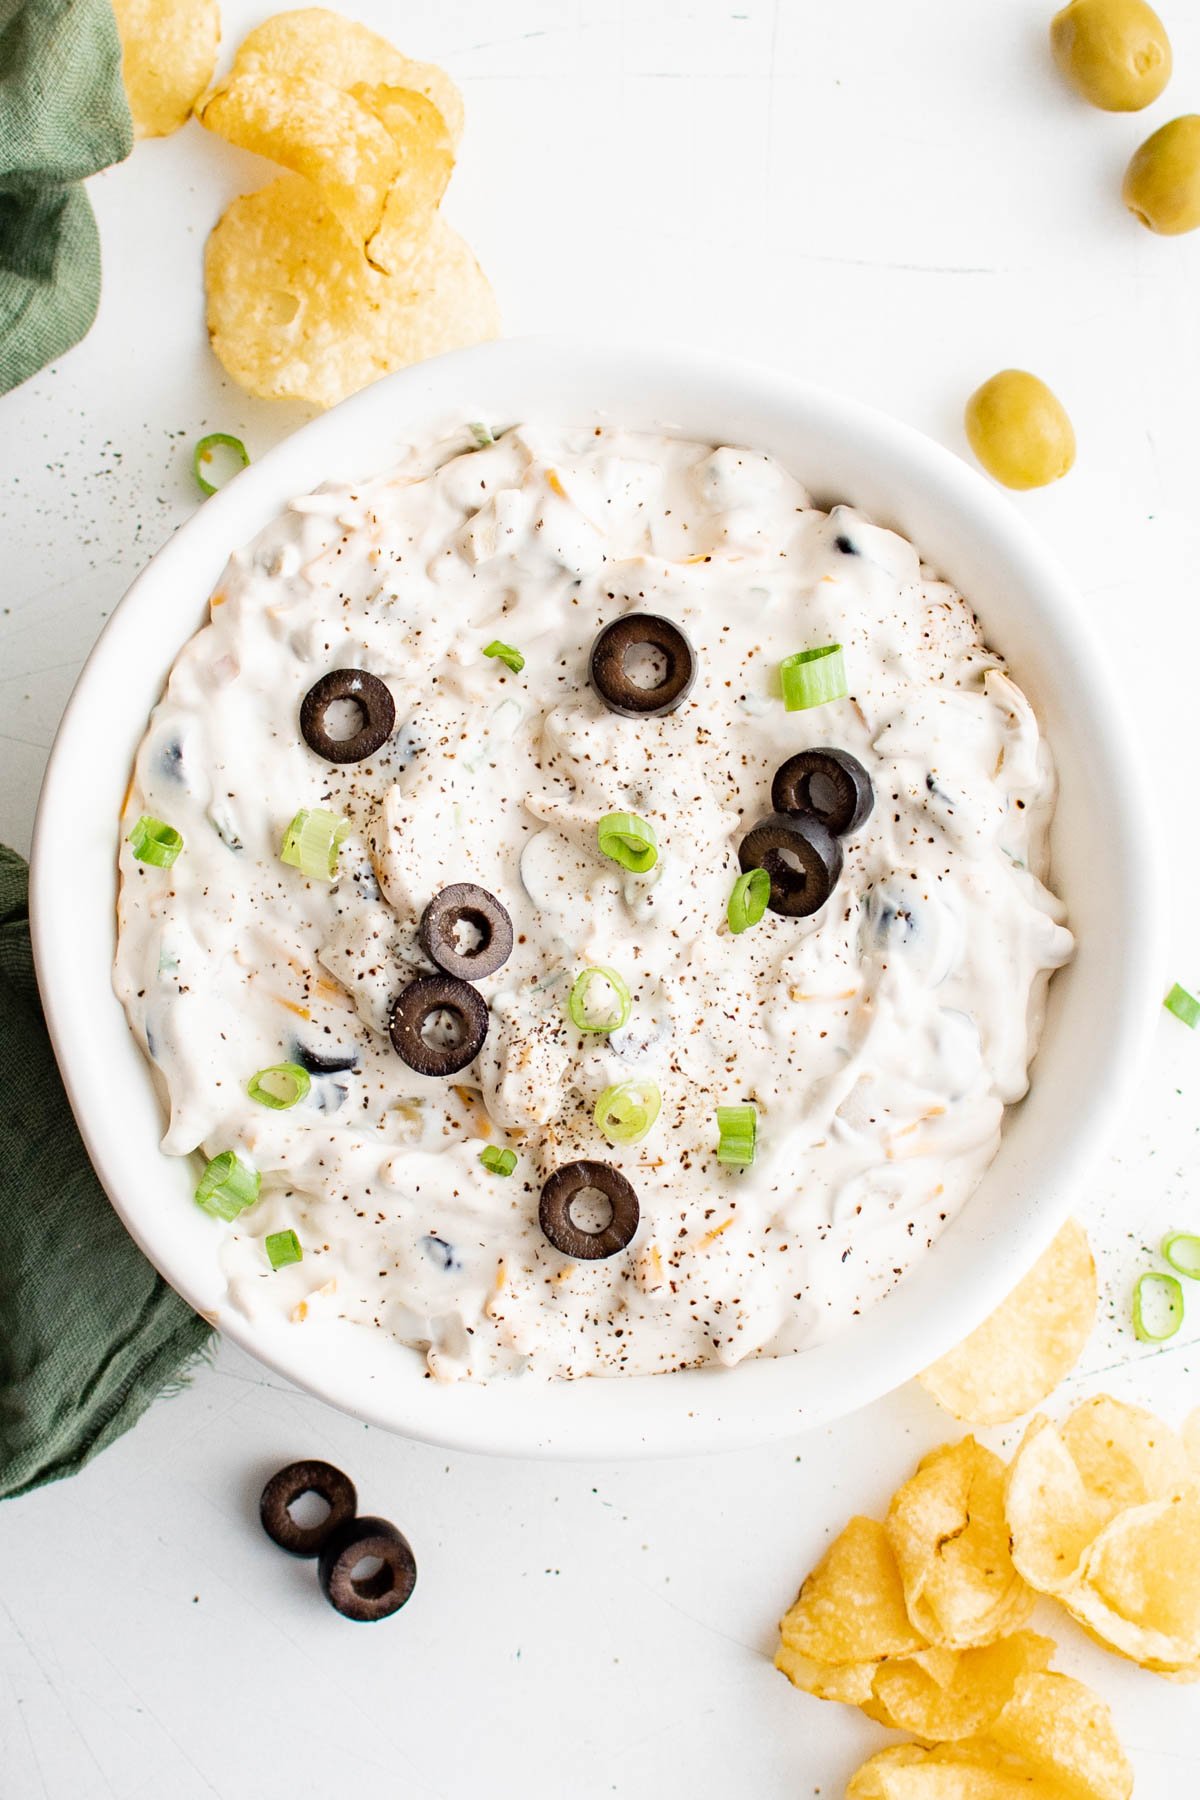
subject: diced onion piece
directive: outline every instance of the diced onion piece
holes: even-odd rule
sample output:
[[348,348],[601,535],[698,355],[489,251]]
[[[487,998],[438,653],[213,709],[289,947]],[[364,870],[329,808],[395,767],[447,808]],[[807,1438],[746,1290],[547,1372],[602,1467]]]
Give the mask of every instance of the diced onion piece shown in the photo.
[[298,868],[309,879],[332,880],[337,876],[338,848],[349,830],[349,822],[331,811],[317,808],[300,810],[288,826],[281,846],[280,857],[284,863]]
[[765,913],[771,892],[771,877],[765,868],[754,868],[741,874],[735,883],[727,906],[727,918],[732,933],[740,934],[759,922]]
[[841,644],[831,644],[793,654],[780,664],[780,679],[785,707],[789,712],[803,710],[844,698],[849,693]]
[[757,1138],[757,1109],[751,1103],[716,1108],[716,1116],[719,1133],[717,1155],[719,1162],[732,1166],[749,1166],[755,1161]]
[[261,1183],[261,1175],[241,1162],[232,1151],[226,1151],[209,1160],[195,1191],[195,1203],[210,1216],[230,1222],[258,1199]]
[[489,1145],[480,1153],[479,1160],[483,1167],[491,1173],[504,1177],[511,1176],[517,1165],[517,1156],[511,1148]]
[[[1167,1341],[1177,1333],[1183,1321],[1184,1305],[1182,1286],[1174,1276],[1155,1271],[1149,1271],[1142,1274],[1135,1285],[1133,1295],[1132,1316],[1135,1335],[1144,1343],[1159,1343]],[[1154,1309],[1156,1323],[1161,1321],[1164,1329],[1154,1330],[1146,1315],[1148,1305]],[[1147,1301],[1149,1294],[1157,1294],[1157,1299]]]
[[518,649],[499,640],[494,640],[484,648],[483,655],[500,660],[515,674],[520,673],[525,665],[525,657]]
[[177,859],[183,847],[183,836],[172,826],[150,815],[141,815],[127,837],[134,857],[141,862],[158,867],[170,867]]
[[598,846],[601,853],[634,873],[645,873],[654,867],[658,859],[657,837],[653,826],[636,815],[624,813],[612,813],[600,818],[597,829]]
[[1173,1270],[1189,1279],[1200,1280],[1200,1235],[1183,1232],[1176,1232],[1166,1235],[1161,1246],[1161,1255]]
[[628,1020],[632,1004],[629,990],[621,976],[614,969],[604,966],[593,966],[585,969],[575,978],[568,1001],[569,1016],[580,1031],[594,1033],[609,1033],[620,1029]]
[[303,1250],[295,1230],[289,1229],[267,1235],[265,1239],[265,1250],[272,1269],[276,1269],[299,1262],[303,1259]]
[[598,1099],[594,1111],[594,1120],[598,1129],[609,1142],[615,1145],[631,1144],[645,1137],[659,1116],[662,1100],[660,1088],[653,1081],[631,1080],[608,1087]]
[[1200,1021],[1200,1000],[1176,982],[1164,1000],[1165,1008],[1191,1029],[1195,1029]]
[[206,497],[218,491],[219,484],[211,483],[204,472],[204,466],[211,462],[214,448],[225,448],[232,452],[237,461],[236,473],[250,464],[251,459],[244,443],[238,437],[225,433],[213,433],[204,437],[196,444],[193,454],[193,470],[198,484]]
[[478,421],[468,423],[467,428],[477,447],[481,449],[491,446],[496,441],[493,433],[486,423]]
[[287,1110],[306,1097],[311,1087],[311,1077],[307,1070],[295,1063],[284,1063],[265,1068],[254,1075],[246,1086],[250,1099],[272,1110]]

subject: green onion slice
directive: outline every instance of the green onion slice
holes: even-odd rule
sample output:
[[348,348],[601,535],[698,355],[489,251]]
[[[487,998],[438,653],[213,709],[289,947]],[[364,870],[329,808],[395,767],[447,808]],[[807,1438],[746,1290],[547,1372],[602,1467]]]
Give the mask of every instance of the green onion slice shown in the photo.
[[636,815],[624,813],[612,813],[600,818],[597,829],[598,846],[601,853],[634,873],[645,873],[654,867],[658,859],[657,837],[653,826]]
[[1166,1235],[1161,1246],[1161,1255],[1173,1270],[1189,1279],[1200,1280],[1200,1235],[1183,1232],[1176,1232]]
[[575,978],[568,1001],[568,1010],[572,1021],[582,1032],[609,1033],[620,1029],[628,1020],[632,1004],[630,992],[622,977],[614,970],[605,966],[593,966],[585,969]]
[[284,863],[298,868],[309,879],[332,880],[337,876],[338,848],[349,830],[348,820],[326,809],[301,809],[288,826],[281,846],[280,857]]
[[308,1071],[298,1064],[284,1063],[265,1068],[254,1075],[246,1087],[249,1097],[258,1103],[273,1110],[287,1110],[305,1098],[311,1088],[311,1078]]
[[740,934],[759,922],[764,915],[771,892],[771,876],[765,868],[755,868],[741,874],[735,883],[728,902],[727,917],[731,932]]
[[757,1137],[757,1109],[751,1103],[717,1108],[716,1116],[719,1133],[717,1156],[721,1163],[733,1166],[749,1166],[755,1160]]
[[[1154,1270],[1141,1274],[1134,1288],[1132,1310],[1134,1331],[1139,1340],[1148,1343],[1159,1343],[1167,1341],[1177,1333],[1182,1323],[1184,1312],[1183,1290],[1180,1283],[1175,1277]],[[1154,1323],[1163,1325],[1161,1330],[1153,1329],[1146,1317],[1147,1295],[1151,1294],[1157,1295],[1149,1303],[1154,1315]]]
[[1195,1029],[1200,1020],[1200,1001],[1180,985],[1175,983],[1164,1000],[1164,1007],[1191,1029]]
[[213,1218],[231,1221],[258,1199],[261,1182],[260,1174],[244,1165],[232,1151],[225,1151],[210,1160],[195,1191],[195,1203]]
[[289,1229],[267,1235],[265,1239],[265,1250],[272,1269],[276,1270],[282,1267],[303,1261],[303,1250],[295,1231]]
[[467,428],[477,447],[481,449],[491,446],[496,441],[494,435],[486,423],[478,421],[468,422]]
[[196,444],[193,455],[193,470],[198,484],[206,497],[216,493],[220,484],[211,483],[204,472],[204,466],[212,462],[212,451],[218,447],[230,450],[238,461],[234,474],[249,465],[251,459],[244,443],[238,437],[224,433],[213,433],[204,437]]
[[159,867],[170,867],[177,859],[183,847],[183,836],[170,825],[150,815],[141,815],[127,837],[134,857],[144,863]]
[[479,1160],[483,1167],[491,1173],[504,1177],[510,1177],[517,1165],[517,1156],[511,1148],[488,1144],[480,1154]]
[[499,640],[494,640],[485,647],[483,653],[487,657],[501,660],[514,674],[519,674],[525,666],[525,657],[519,650]]
[[841,644],[831,644],[793,654],[780,664],[780,677],[785,707],[789,712],[803,710],[843,698],[848,694],[848,687]]
[[608,1087],[598,1099],[594,1111],[594,1120],[598,1129],[609,1142],[615,1145],[631,1144],[645,1137],[659,1116],[662,1102],[661,1092],[656,1083],[644,1080],[632,1080]]

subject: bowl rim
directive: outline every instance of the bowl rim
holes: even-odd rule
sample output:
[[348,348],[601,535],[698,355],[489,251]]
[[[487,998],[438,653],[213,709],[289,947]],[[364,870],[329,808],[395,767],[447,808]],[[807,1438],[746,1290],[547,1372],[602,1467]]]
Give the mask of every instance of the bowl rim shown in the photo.
[[[666,393],[707,386],[741,396],[752,411],[775,407],[837,433],[864,437],[875,460],[899,462],[997,544],[1070,642],[1074,679],[1094,714],[1103,709],[1113,810],[1140,905],[1138,930],[1121,945],[1109,1006],[1112,1046],[1083,1116],[1068,1120],[1042,1183],[1046,1197],[1029,1205],[977,1267],[946,1249],[951,1232],[849,1332],[796,1355],[676,1374],[558,1382],[531,1376],[450,1387],[409,1376],[377,1338],[360,1330],[372,1353],[346,1339],[351,1325],[306,1325],[302,1344],[296,1329],[224,1309],[219,1329],[276,1373],[363,1420],[449,1448],[533,1456],[614,1457],[729,1449],[781,1438],[852,1412],[903,1383],[965,1336],[1003,1298],[1057,1231],[1134,1083],[1149,1040],[1162,976],[1165,917],[1160,848],[1139,795],[1141,759],[1116,688],[1083,623],[1071,584],[1052,553],[1010,501],[949,449],[872,407],[747,360],[666,345],[586,342],[559,335],[508,340],[458,351],[388,376],[288,435],[197,509],[153,555],[106,622],[75,684],[54,741],[38,805],[31,861],[30,911],[36,971],[51,1039],[82,1139],[112,1204],[140,1248],[190,1305],[211,1317],[201,1277],[173,1236],[169,1207],[155,1208],[96,1084],[97,1065],[84,1048],[72,955],[62,953],[82,820],[74,775],[80,757],[93,753],[96,702],[138,636],[138,621],[173,581],[208,596],[214,580],[190,574],[248,541],[290,498],[327,478],[359,434],[368,442],[385,416],[396,419],[395,444],[425,434],[439,404],[461,420],[460,392],[518,378],[522,369],[588,371],[599,386],[619,372]],[[939,1257],[969,1279],[945,1283],[931,1308],[929,1267]],[[181,609],[176,654],[195,629]],[[104,843],[86,853],[99,874]],[[114,895],[116,826],[109,833]],[[127,1029],[106,968],[111,1004]]]

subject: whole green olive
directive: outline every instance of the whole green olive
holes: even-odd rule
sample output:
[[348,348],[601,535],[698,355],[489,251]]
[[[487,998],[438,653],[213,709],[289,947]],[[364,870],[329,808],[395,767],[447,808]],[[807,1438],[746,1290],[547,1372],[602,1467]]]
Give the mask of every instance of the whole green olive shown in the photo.
[[994,375],[973,393],[966,405],[965,424],[970,446],[983,467],[998,481],[1013,489],[1029,489],[1045,485],[1066,474],[1075,461],[1075,438],[1071,422],[1062,404],[1042,380],[1025,370],[1007,369]]
[[1050,29],[1052,53],[1057,66],[1069,83],[1090,103],[1106,111],[1127,112],[1141,110],[1158,97],[1166,85],[1172,71],[1172,51],[1162,20],[1144,0],[1072,0],[1053,18]]
[[1165,124],[1138,148],[1127,167],[1121,195],[1127,208],[1149,229],[1163,235],[1178,235],[1200,227],[1200,115],[1184,115]]

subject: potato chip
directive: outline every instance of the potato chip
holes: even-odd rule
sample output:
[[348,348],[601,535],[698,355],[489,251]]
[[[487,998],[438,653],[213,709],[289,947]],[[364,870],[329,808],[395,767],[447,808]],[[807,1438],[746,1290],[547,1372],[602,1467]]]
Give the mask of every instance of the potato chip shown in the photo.
[[953,1351],[925,1369],[918,1380],[953,1415],[976,1424],[1004,1424],[1030,1411],[1052,1393],[1077,1362],[1093,1324],[1097,1301],[1096,1269],[1086,1234],[1078,1222],[1068,1221],[1033,1268],[996,1310]]
[[329,209],[359,246],[368,243],[381,224],[386,194],[401,170],[401,158],[390,130],[354,98],[331,84],[302,75],[282,75],[256,70],[222,86],[205,103],[199,115],[204,126],[230,142],[264,156],[314,182]]
[[1014,1564],[1029,1586],[1049,1594],[1061,1593],[1071,1581],[1087,1548],[1104,1522],[1099,1502],[1088,1490],[1057,1429],[1042,1415],[1031,1422],[1009,1468],[1005,1484],[1005,1505]]
[[1077,1579],[1062,1597],[1078,1620],[1107,1646],[1155,1671],[1184,1674],[1190,1680],[1200,1662],[1200,1493],[1193,1489],[1123,1511],[1104,1528],[1084,1555]]
[[930,1642],[960,1649],[985,1644],[1026,1622],[1035,1600],[1015,1568],[1009,1551],[1009,1528],[1004,1509],[1004,1464],[970,1435],[957,1444],[944,1446],[922,1460],[915,1475],[894,1494],[887,1518],[887,1533],[900,1573],[909,1619]]
[[970,1744],[949,1744],[927,1749],[914,1745],[898,1745],[878,1753],[857,1771],[846,1789],[847,1800],[1066,1800],[1062,1789],[1013,1764],[995,1747]]
[[426,96],[442,115],[450,132],[452,147],[456,147],[463,132],[462,96],[445,72],[435,65],[418,62],[402,54],[389,41],[364,26],[326,9],[313,7],[275,15],[247,35],[236,54],[230,79],[252,72],[307,76],[349,92],[363,85],[410,89]]
[[886,1656],[907,1654],[925,1647],[923,1638],[907,1617],[900,1579],[883,1525],[861,1516],[853,1518],[803,1583],[797,1599],[780,1625],[782,1647],[825,1664],[871,1664]]
[[382,227],[370,244],[370,260],[387,270],[403,259],[410,246],[412,234],[439,205],[454,168],[454,146],[452,134],[441,112],[423,93],[398,87],[360,85],[351,90],[352,97],[374,114],[392,137],[399,163],[386,197]]
[[1133,1773],[1121,1747],[1108,1705],[1081,1682],[1059,1673],[1041,1671],[1020,1676],[1013,1695],[986,1733],[987,1739],[1027,1765],[1031,1772],[1054,1783],[1063,1800],[1127,1800],[1133,1790]]
[[466,245],[437,214],[390,275],[373,269],[310,184],[295,175],[282,177],[259,192],[235,199],[210,235],[206,256],[209,330],[216,353],[234,380],[261,397],[295,398],[327,407],[391,370],[439,352],[492,337],[499,327],[493,292]]
[[[1010,1700],[1021,1676],[1045,1669],[1054,1653],[1054,1642],[1031,1632],[1019,1632],[986,1646],[955,1652],[937,1649],[908,1658],[893,1658],[880,1664],[873,1679],[873,1699],[880,1722],[933,1743],[975,1737],[985,1730]],[[930,1659],[940,1657],[947,1660],[939,1665]]]
[[168,135],[187,122],[195,102],[212,78],[220,40],[220,12],[218,0],[112,0],[123,51],[122,74],[137,138]]
[[806,1656],[781,1642],[775,1657],[775,1666],[788,1676],[793,1685],[821,1699],[859,1706],[864,1706],[871,1702],[874,1676],[880,1665],[875,1662],[843,1664],[828,1664]]
[[1059,1431],[1084,1484],[1107,1518],[1115,1517],[1122,1509],[1172,1495],[1194,1479],[1182,1437],[1149,1411],[1100,1394],[1076,1407]]

